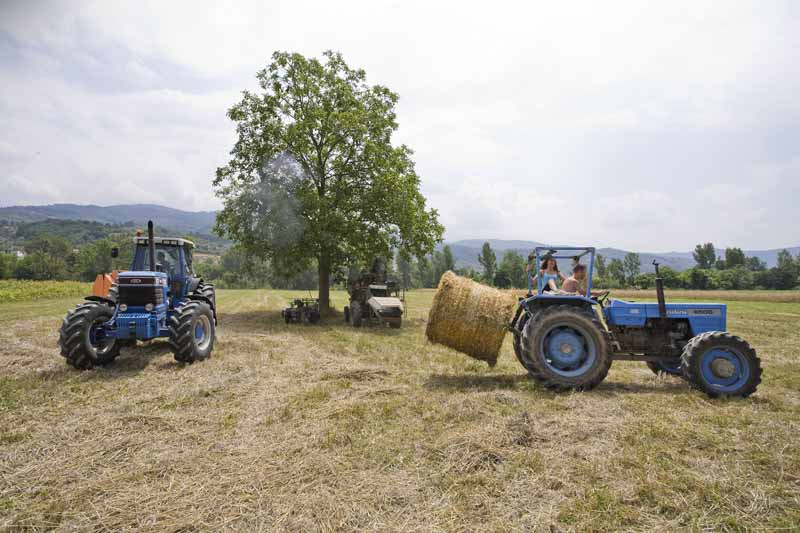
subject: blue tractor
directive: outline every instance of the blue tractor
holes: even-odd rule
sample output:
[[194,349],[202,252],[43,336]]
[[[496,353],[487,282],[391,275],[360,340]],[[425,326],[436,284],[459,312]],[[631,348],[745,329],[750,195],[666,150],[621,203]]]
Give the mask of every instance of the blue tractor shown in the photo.
[[[69,312],[64,319],[60,330],[59,343],[62,355],[70,365],[78,369],[89,369],[96,365],[107,365],[117,357],[122,347],[157,338],[167,338],[176,361],[188,363],[209,358],[215,342],[216,304],[214,287],[195,276],[192,267],[193,243],[185,239],[154,237],[153,222],[149,221],[147,237],[137,235],[134,239],[134,253],[130,270],[121,272],[107,297],[89,296],[87,301]],[[118,249],[112,249],[112,257],[118,257]]]
[[[754,392],[760,382],[762,369],[755,350],[743,339],[726,332],[726,306],[722,304],[688,303],[666,304],[662,280],[655,262],[658,303],[642,303],[608,299],[609,291],[592,292],[592,275],[596,249],[589,247],[537,247],[531,257],[535,262],[529,274],[529,288],[527,296],[521,299],[509,327],[513,334],[513,345],[516,356],[532,377],[549,388],[559,390],[587,390],[595,387],[605,379],[613,360],[643,361],[656,373],[665,373],[683,377],[694,387],[712,397],[727,396],[746,397]],[[577,294],[554,290],[538,275],[543,259],[566,259],[583,266],[578,270],[588,270],[584,284]],[[587,265],[581,262],[588,257]]]

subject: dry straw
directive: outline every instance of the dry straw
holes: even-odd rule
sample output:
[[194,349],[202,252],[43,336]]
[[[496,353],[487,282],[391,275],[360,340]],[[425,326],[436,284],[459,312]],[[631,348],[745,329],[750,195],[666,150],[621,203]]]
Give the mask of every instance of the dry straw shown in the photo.
[[441,344],[462,352],[476,359],[486,361],[491,366],[495,365],[506,331],[506,327],[511,318],[516,302],[512,293],[498,290],[478,283],[470,279],[458,276],[449,270],[442,276],[429,313],[426,331],[427,338],[432,342]]

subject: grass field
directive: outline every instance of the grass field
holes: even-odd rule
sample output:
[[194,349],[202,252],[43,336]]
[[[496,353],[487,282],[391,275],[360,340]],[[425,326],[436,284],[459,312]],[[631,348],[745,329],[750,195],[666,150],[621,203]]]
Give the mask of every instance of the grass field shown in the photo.
[[[601,388],[587,393],[550,393],[528,380],[512,353],[508,338],[495,369],[424,341],[424,321],[433,292],[420,290],[409,294],[409,316],[401,330],[354,330],[336,321],[319,327],[283,324],[278,313],[295,292],[221,290],[218,347],[210,360],[185,367],[174,363],[164,341],[126,350],[112,366],[87,372],[71,371],[62,361],[55,346],[60,319],[76,298],[0,304],[0,529],[285,530],[470,531],[545,530],[797,530],[800,517],[800,301],[729,301],[729,329],[749,340],[758,351],[766,371],[758,393],[746,400],[710,400],[678,379],[653,376],[642,363],[616,362]],[[333,297],[340,310],[346,295],[337,292]]]
[[0,303],[17,302],[57,298],[79,297],[91,293],[91,284],[74,281],[39,281],[8,279],[1,279],[0,284]]

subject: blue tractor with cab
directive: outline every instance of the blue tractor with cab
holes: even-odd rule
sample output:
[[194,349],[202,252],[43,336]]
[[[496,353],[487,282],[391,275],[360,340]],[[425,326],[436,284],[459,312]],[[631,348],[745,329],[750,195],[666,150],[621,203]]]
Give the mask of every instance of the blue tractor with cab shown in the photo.
[[[592,275],[596,250],[591,247],[537,247],[531,255],[532,266],[528,278],[528,294],[520,300],[510,325],[515,354],[532,378],[550,388],[558,390],[586,390],[594,388],[605,379],[613,360],[644,361],[653,372],[679,376],[711,397],[728,396],[746,397],[754,392],[760,382],[762,369],[755,350],[744,340],[726,331],[726,306],[722,304],[690,303],[666,303],[662,279],[655,261],[657,303],[643,303],[609,299],[609,291],[592,291]],[[589,270],[577,294],[552,289],[539,273],[544,261],[551,258],[572,260],[574,266],[581,263],[579,270]],[[581,262],[588,257],[587,265]]]
[[[107,297],[91,296],[66,315],[61,326],[59,340],[62,355],[70,365],[78,369],[89,369],[96,365],[108,365],[118,356],[122,347],[158,338],[167,338],[175,359],[184,364],[209,358],[214,346],[217,308],[214,287],[195,275],[192,266],[193,242],[184,239],[155,237],[152,221],[148,221],[148,236],[137,235],[134,239],[134,253],[130,270],[120,272]],[[117,257],[119,252],[116,248],[112,250],[112,257]]]

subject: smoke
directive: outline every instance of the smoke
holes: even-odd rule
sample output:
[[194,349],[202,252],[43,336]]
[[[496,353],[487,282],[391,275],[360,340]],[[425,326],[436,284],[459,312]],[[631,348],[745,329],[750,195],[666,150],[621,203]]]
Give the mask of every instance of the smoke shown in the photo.
[[302,217],[303,207],[299,197],[308,179],[298,162],[289,154],[283,153],[263,163],[258,170],[259,180],[253,188],[250,200],[254,207],[252,229],[257,238],[269,242],[274,255],[291,249],[302,239],[307,228],[307,221]]

